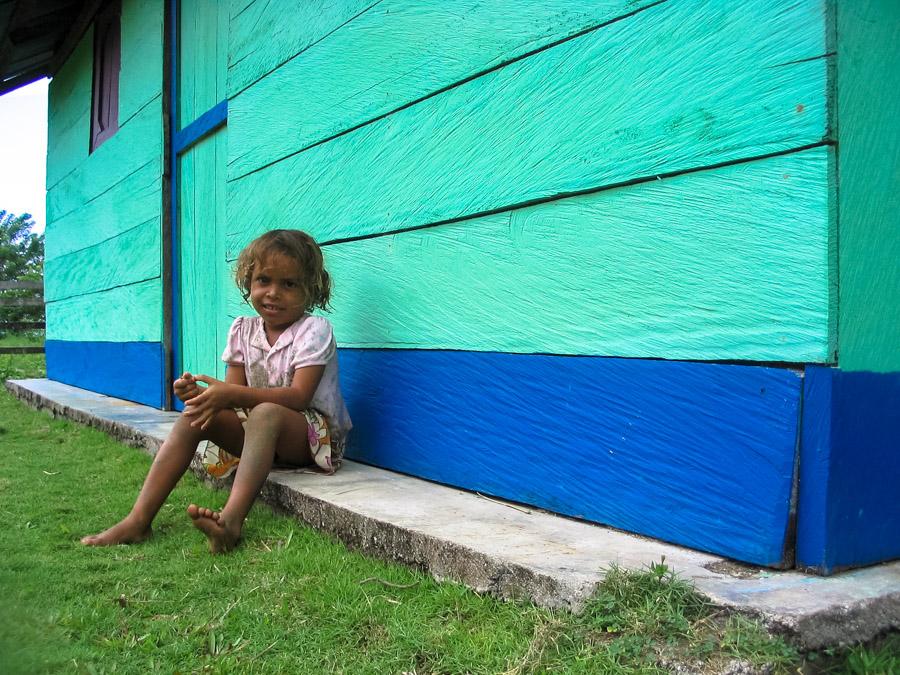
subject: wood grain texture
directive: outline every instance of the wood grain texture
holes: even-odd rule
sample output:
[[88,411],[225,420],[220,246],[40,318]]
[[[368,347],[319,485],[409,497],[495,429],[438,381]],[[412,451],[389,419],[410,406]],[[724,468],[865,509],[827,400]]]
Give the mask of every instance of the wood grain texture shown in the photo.
[[[149,163],[153,162],[157,177],[162,176],[162,120],[161,95],[150,102],[128,122],[121,126],[116,134],[102,145],[74,170],[47,192],[47,210],[48,230],[54,222],[80,209],[88,202],[96,198],[128,178]],[[161,180],[158,189],[161,201]]]
[[392,347],[538,353],[583,354],[706,360],[826,361],[830,354],[828,286],[828,148],[814,150],[633,185],[442,226],[328,246],[324,254],[335,283],[333,323],[343,346]]
[[162,377],[164,353],[160,342],[129,342],[123,343],[96,341],[89,342],[49,340],[45,343],[48,378],[85,389],[159,408],[164,404]]
[[900,203],[900,99],[885,92],[900,92],[900,4],[884,0],[855,0],[837,3],[837,67],[839,174],[840,328],[839,361],[843,370],[900,371]]
[[[179,128],[183,128],[226,97],[226,79],[228,40],[228,7],[226,3],[204,0],[181,3],[181,23],[179,89],[178,104]],[[256,38],[263,43],[268,37],[261,34]]]
[[897,498],[897,487],[900,483],[900,373],[849,372],[833,368],[809,367],[805,373],[797,541],[797,564],[827,574],[849,567],[876,563],[900,557],[900,502]]
[[418,0],[383,0],[311,48],[301,52],[231,101],[229,177],[233,179],[317,142],[507,61],[656,2],[652,0],[637,3],[626,0],[603,0],[579,3],[562,0],[536,3],[529,0],[429,2]]
[[[93,30],[89,29],[64,65],[50,83],[48,114],[48,142],[47,187],[51,189],[89,158],[89,149],[93,48]],[[123,126],[152,100],[160,95],[162,84],[162,45],[163,13],[162,4],[146,0],[123,1],[121,23],[121,68],[119,80],[119,122]]]
[[310,0],[299,3],[293,0],[255,0],[250,3],[233,3],[229,25],[228,95],[233,96],[253,82],[341,26],[368,7],[377,4],[378,0],[343,0],[336,2],[325,0]]
[[89,28],[78,44],[69,58],[49,83],[48,98],[48,132],[46,185],[48,190],[53,188],[61,179],[80,165],[88,155],[90,130],[91,94],[93,47],[93,29]]
[[824,12],[817,1],[786,5],[760,0],[730,5],[710,1],[665,3],[517,62],[228,184],[228,212],[246,216],[230,220],[229,251],[234,253],[260,232],[275,227],[303,227],[322,240],[379,233],[456,218],[586,189],[795,148],[822,141],[826,133],[826,60],[811,58],[824,54]]
[[[95,245],[128,231],[151,219],[159,219],[161,207],[160,165],[158,159],[151,159],[95,198],[85,202],[63,217],[48,223],[45,247],[46,260],[49,261]],[[116,142],[111,138],[109,144]]]
[[229,283],[227,266],[224,259],[224,177],[226,153],[227,131],[223,128],[194,146],[181,156],[179,170],[181,176],[179,198],[180,239],[179,262],[181,296],[179,321],[180,331],[179,353],[181,361],[176,370],[208,374],[212,376],[224,376],[224,367],[219,358],[223,349],[228,325],[222,327],[224,285]]
[[340,350],[342,385],[354,425],[351,454],[354,458],[399,471],[544,508],[758,564],[777,565],[783,561],[797,430],[800,377],[791,371],[769,368],[651,360],[537,356],[412,350]]
[[44,271],[46,283],[45,297],[49,302],[103,290],[116,286],[122,286],[159,277],[161,264],[161,230],[159,217],[155,216],[149,220],[116,236],[94,245],[46,261]]
[[163,35],[164,3],[153,0],[126,0],[122,3],[121,26],[121,68],[119,82],[119,124],[126,122],[162,91],[163,55]]
[[103,291],[47,303],[46,308],[46,337],[50,340],[121,342],[160,342],[162,337],[162,286],[160,278],[129,285],[114,287]]

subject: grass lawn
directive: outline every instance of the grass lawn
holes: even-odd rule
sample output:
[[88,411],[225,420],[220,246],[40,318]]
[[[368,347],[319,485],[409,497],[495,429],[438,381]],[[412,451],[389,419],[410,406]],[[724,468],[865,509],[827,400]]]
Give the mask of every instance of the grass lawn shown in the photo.
[[[102,529],[128,510],[149,466],[150,458],[95,431],[27,409],[2,390],[0,402],[0,673],[72,672],[79,673],[213,672],[218,673],[665,673],[664,663],[686,663],[703,672],[715,672],[734,658],[774,666],[774,672],[900,673],[900,638],[895,634],[881,641],[876,650],[859,648],[838,654],[801,655],[748,620],[719,614],[661,564],[637,574],[612,569],[586,612],[579,617],[477,595],[456,584],[436,582],[414,570],[369,559],[319,533],[257,505],[245,527],[245,543],[232,555],[212,557],[183,510],[191,502],[220,508],[226,496],[187,476],[156,519],[154,536],[145,544],[100,549],[80,546],[79,536]],[[0,357],[4,375],[19,377],[43,376],[41,357]]]

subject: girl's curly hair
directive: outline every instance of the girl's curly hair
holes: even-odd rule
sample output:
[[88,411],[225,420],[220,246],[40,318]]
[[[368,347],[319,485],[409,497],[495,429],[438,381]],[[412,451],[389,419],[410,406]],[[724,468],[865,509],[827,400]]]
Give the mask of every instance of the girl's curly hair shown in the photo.
[[304,312],[317,307],[328,311],[331,291],[331,279],[325,268],[322,252],[312,237],[303,231],[297,230],[278,229],[267,232],[254,240],[242,250],[235,265],[234,276],[237,285],[245,301],[249,301],[251,282],[256,266],[266,261],[268,257],[275,253],[284,255],[296,261],[300,270],[300,281],[306,304]]

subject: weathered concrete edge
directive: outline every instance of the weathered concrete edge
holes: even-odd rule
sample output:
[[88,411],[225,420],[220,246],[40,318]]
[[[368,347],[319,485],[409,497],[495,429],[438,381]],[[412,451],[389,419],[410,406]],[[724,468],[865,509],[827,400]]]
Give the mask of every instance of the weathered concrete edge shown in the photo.
[[14,396],[37,410],[48,412],[55,417],[60,417],[96,428],[106,433],[129,446],[145,450],[149,455],[154,455],[161,445],[163,440],[141,431],[127,424],[101,417],[90,412],[62,404],[27,388],[12,380],[5,380],[5,387]]
[[[568,585],[550,575],[540,574],[525,566],[498,560],[478,551],[447,540],[412,531],[393,524],[370,517],[298,491],[280,482],[276,473],[267,478],[260,497],[267,504],[284,511],[308,525],[335,537],[349,547],[381,559],[391,560],[421,569],[439,580],[451,580],[465,585],[480,593],[489,593],[502,599],[531,601],[540,606],[579,612],[594,591],[596,584]],[[164,440],[125,424],[57,402],[8,379],[5,387],[18,399],[36,409],[99,429],[126,444],[154,455]],[[202,466],[197,456],[191,465],[191,470],[198,478],[217,488],[228,489],[231,480],[213,480]]]
[[468,547],[361,514],[298,491],[280,482],[276,476],[270,478],[264,486],[262,496],[266,502],[291,514],[310,526],[333,535],[349,547],[383,560],[388,559],[426,571],[438,580],[451,580],[465,585],[480,593],[488,593],[506,600],[526,600],[545,607],[579,612],[597,584],[568,585],[553,576],[537,573],[528,567],[497,559]]
[[789,622],[778,616],[763,616],[762,621],[771,631],[783,634],[795,641],[798,646],[804,650],[815,650],[838,646],[846,646],[857,643],[865,643],[891,630],[900,630],[900,590],[887,596],[860,601],[852,605],[835,607],[797,617]]
[[[440,580],[449,579],[463,584],[478,592],[489,593],[503,599],[531,601],[541,606],[579,612],[599,582],[570,585],[548,574],[541,574],[528,567],[501,560],[454,542],[409,530],[301,492],[280,481],[277,473],[269,477],[263,489],[262,500],[289,513],[300,521],[336,537],[349,547],[377,557],[417,567]],[[783,614],[729,601],[697,588],[721,608],[760,619],[769,629],[794,641],[800,648],[808,650],[868,641],[887,631],[900,629],[900,588],[896,593],[802,614]],[[5,384],[10,393],[34,408],[99,429],[130,446],[154,455],[164,440],[123,423],[63,404],[10,380]],[[230,481],[213,481],[195,459],[191,470],[206,483],[226,489]]]

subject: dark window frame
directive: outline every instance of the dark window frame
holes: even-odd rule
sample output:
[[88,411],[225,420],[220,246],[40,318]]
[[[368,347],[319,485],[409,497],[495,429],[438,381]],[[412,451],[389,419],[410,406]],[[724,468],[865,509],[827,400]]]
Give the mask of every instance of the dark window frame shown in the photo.
[[90,152],[94,151],[104,142],[115,134],[118,129],[119,80],[121,59],[121,0],[108,3],[97,16],[94,23],[94,41],[91,120]]

